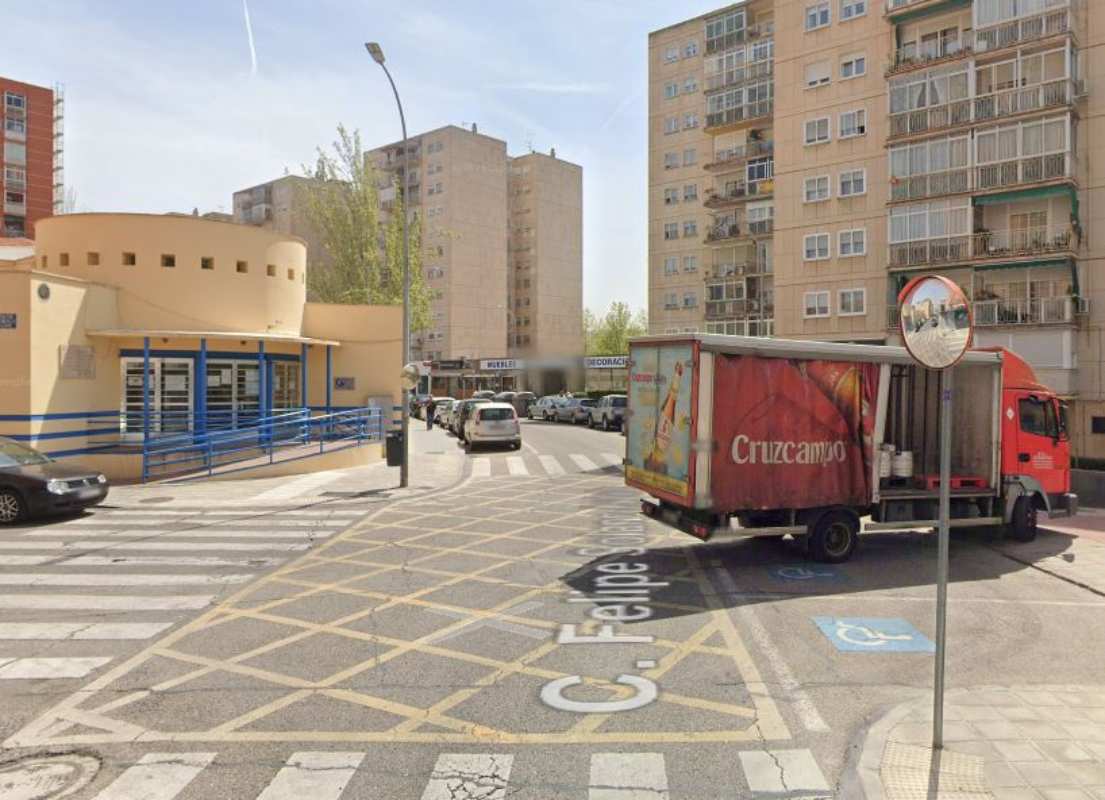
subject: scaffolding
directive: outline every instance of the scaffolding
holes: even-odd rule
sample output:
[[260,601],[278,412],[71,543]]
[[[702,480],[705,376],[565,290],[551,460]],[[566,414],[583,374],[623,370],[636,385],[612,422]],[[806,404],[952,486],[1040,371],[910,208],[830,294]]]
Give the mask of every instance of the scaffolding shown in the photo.
[[53,212],[56,216],[66,212],[66,203],[64,177],[64,84],[55,84],[53,93],[54,97],[53,122]]

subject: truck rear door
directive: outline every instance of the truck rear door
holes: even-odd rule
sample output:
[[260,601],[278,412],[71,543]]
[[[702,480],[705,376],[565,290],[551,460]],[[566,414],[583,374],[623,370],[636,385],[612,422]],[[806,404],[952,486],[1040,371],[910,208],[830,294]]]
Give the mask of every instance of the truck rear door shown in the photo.
[[1017,391],[1016,396],[1017,421],[1016,438],[1016,473],[1032,477],[1040,483],[1046,493],[1055,494],[1067,491],[1067,475],[1069,471],[1069,444],[1061,440],[1057,406],[1054,398],[1027,391]]

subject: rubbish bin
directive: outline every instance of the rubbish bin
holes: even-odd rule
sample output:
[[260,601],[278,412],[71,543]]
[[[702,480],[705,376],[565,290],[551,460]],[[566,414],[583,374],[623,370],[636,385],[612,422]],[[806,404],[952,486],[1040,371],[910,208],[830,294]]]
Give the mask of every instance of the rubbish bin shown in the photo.
[[392,431],[387,434],[385,444],[387,465],[391,467],[401,466],[402,462],[403,440],[401,431]]

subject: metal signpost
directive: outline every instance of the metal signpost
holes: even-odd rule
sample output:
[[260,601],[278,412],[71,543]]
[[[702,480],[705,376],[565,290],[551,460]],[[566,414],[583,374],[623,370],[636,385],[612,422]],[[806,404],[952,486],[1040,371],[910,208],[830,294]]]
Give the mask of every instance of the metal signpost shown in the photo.
[[951,449],[951,416],[953,392],[953,368],[969,347],[973,333],[969,302],[958,285],[942,276],[915,277],[899,294],[900,333],[909,352],[920,365],[940,372],[940,463],[936,630],[934,683],[933,749],[941,749],[943,745],[943,703],[945,688],[946,620],[949,544]]

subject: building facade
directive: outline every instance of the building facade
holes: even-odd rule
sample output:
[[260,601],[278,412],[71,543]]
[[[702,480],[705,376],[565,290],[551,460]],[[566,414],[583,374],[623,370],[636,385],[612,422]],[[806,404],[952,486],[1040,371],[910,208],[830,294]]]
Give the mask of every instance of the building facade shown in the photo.
[[[911,276],[935,271],[957,281],[971,300],[978,346],[1007,346],[1028,360],[1042,380],[1069,399],[1076,455],[1105,459],[1104,286],[1096,274],[1102,256],[1091,235],[1103,178],[1092,133],[1105,64],[1100,55],[1105,6],[1082,0],[778,0],[729,7],[653,34],[650,40],[650,304],[653,332],[690,328],[717,331],[707,311],[683,300],[694,289],[682,262],[687,241],[681,217],[691,218],[678,184],[693,183],[695,168],[684,166],[683,150],[713,145],[712,162],[718,161],[718,137],[706,138],[671,122],[703,107],[703,100],[683,91],[699,57],[706,77],[711,54],[688,55],[724,19],[745,11],[744,21],[723,27],[734,35],[722,44],[735,52],[752,41],[746,29],[770,15],[773,23],[774,235],[771,248],[775,335],[840,341],[896,342],[896,296]],[[705,133],[712,131],[710,112],[737,101],[716,101],[707,76]],[[749,295],[748,281],[732,298]]]
[[62,172],[62,97],[53,90],[0,77],[3,124],[0,128],[0,194],[3,204],[0,220],[0,236],[33,238],[35,224],[38,220],[60,212],[64,196]]

